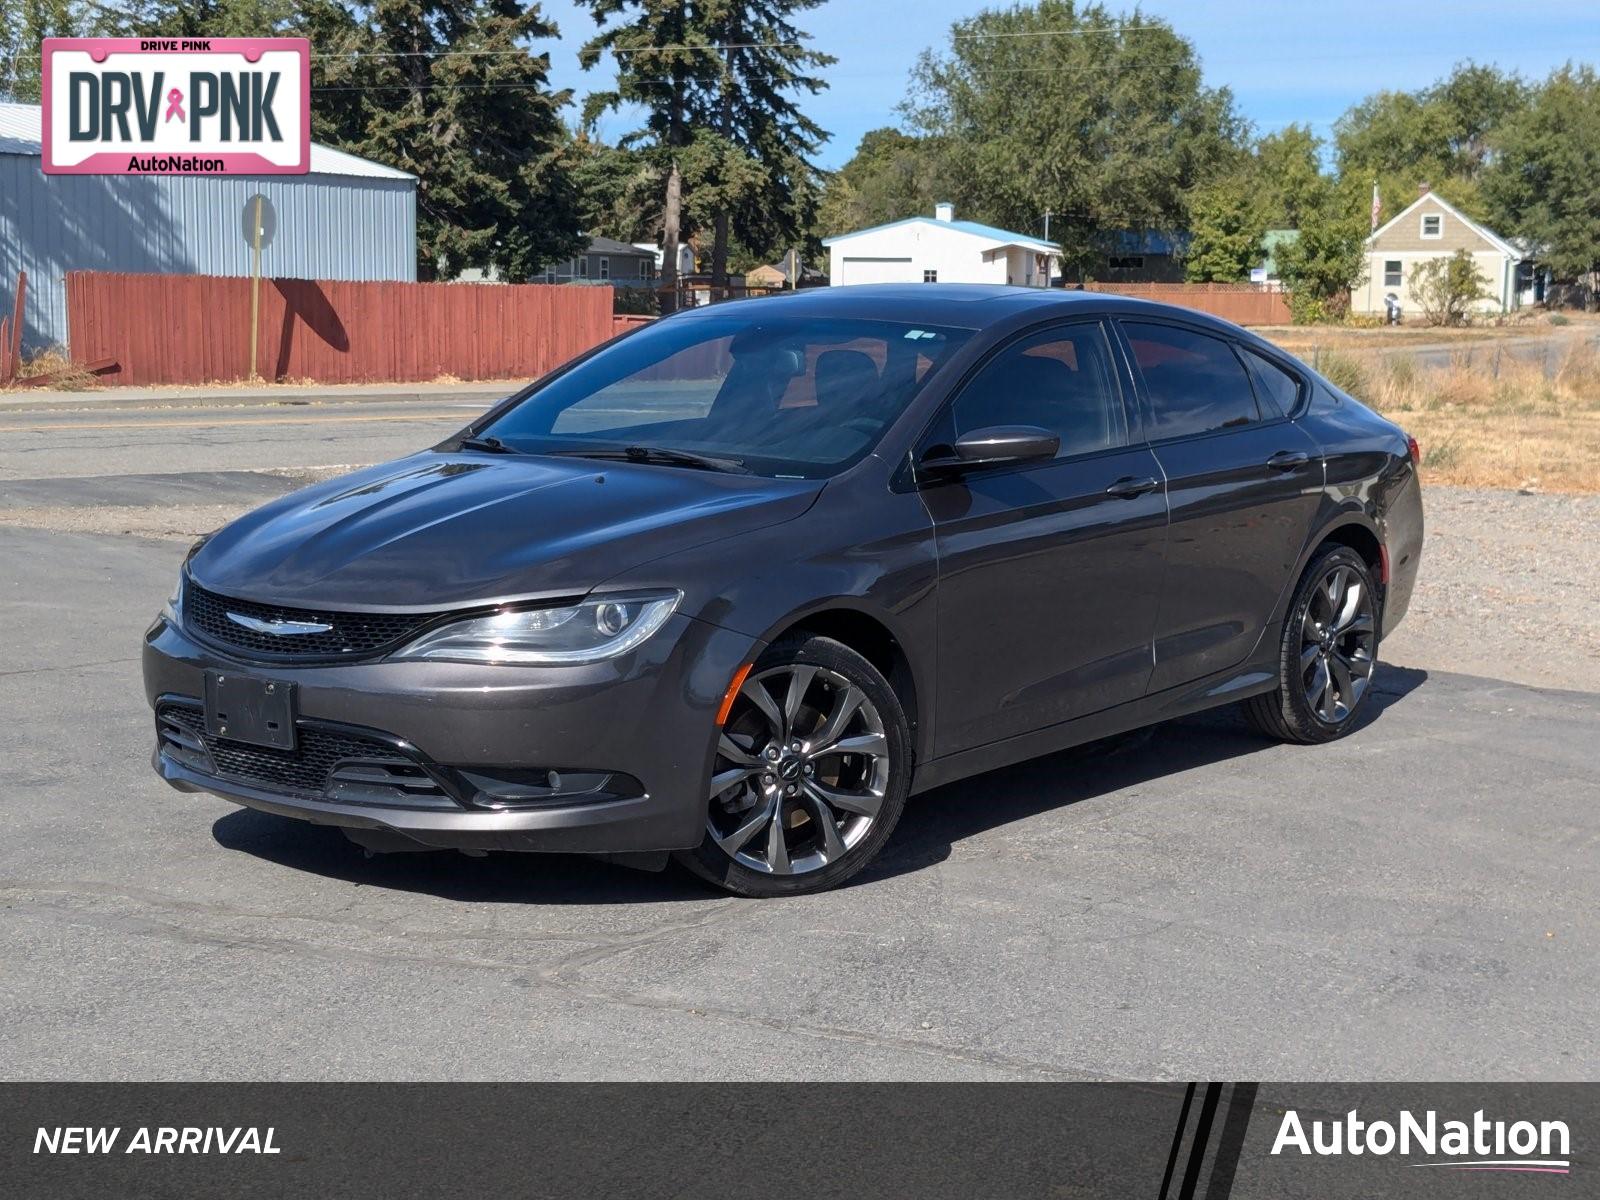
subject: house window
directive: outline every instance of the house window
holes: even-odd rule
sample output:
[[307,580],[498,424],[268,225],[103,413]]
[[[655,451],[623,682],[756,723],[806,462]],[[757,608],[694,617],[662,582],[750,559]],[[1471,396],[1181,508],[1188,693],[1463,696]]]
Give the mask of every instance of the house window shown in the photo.
[[1402,262],[1398,260],[1384,260],[1383,286],[1387,288],[1394,288],[1402,285]]
[[599,278],[602,280],[610,280],[610,265],[608,257],[603,256],[598,259]]
[[1108,268],[1115,270],[1143,270],[1145,263],[1143,256],[1109,256],[1108,261]]
[[1424,214],[1421,219],[1421,237],[1427,239],[1437,239],[1442,237],[1442,214]]
[[638,274],[640,279],[648,279],[650,264],[649,260],[641,258],[638,263]]
[[925,270],[923,272],[923,283],[936,283],[938,278],[937,270]]
[[546,268],[544,275],[544,281],[548,284],[554,284],[557,280],[557,273],[554,265]]
[[589,274],[589,260],[587,256],[583,260],[574,260],[574,276],[578,278],[588,278]]

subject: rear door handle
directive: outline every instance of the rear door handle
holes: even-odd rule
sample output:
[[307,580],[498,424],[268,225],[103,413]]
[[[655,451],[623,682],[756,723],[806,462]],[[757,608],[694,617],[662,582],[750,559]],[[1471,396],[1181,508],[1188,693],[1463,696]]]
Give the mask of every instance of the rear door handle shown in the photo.
[[1106,494],[1115,497],[1129,499],[1143,495],[1155,490],[1160,486],[1156,479],[1149,477],[1130,477],[1117,480],[1106,488]]
[[1306,465],[1310,459],[1309,454],[1303,451],[1280,451],[1269,458],[1266,463],[1269,468],[1280,471],[1286,471],[1293,470]]

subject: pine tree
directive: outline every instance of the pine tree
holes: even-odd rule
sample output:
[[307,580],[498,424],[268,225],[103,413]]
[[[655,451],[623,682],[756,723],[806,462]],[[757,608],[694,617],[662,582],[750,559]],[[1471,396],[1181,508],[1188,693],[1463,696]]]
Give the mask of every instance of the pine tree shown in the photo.
[[0,0],[0,99],[22,102],[36,102],[39,98],[41,65],[40,44],[44,37],[75,36],[79,31],[79,17],[71,0]]
[[508,282],[524,282],[549,261],[570,256],[582,248],[578,195],[566,163],[567,137],[559,115],[571,95],[548,88],[549,55],[528,52],[527,42],[557,35],[536,4],[517,0],[377,0],[343,24],[336,9],[324,11],[313,87],[314,135],[348,151],[407,170],[418,177],[418,275],[422,279],[451,278],[466,268],[495,268]]
[[[668,309],[673,305],[678,283],[677,261],[684,222],[683,187],[684,156],[697,122],[703,117],[719,68],[715,51],[708,49],[708,38],[688,0],[581,0],[602,30],[580,49],[579,61],[586,70],[595,66],[606,52],[616,57],[617,69],[615,88],[591,93],[584,107],[584,125],[590,127],[603,112],[635,104],[645,110],[645,127],[622,138],[623,146],[642,147],[659,166],[664,183],[662,210],[663,263],[660,283]],[[619,24],[607,24],[615,18],[623,18]]]
[[794,199],[816,193],[814,174],[807,161],[828,135],[800,111],[793,93],[817,94],[827,85],[810,71],[832,65],[834,58],[806,47],[807,36],[790,20],[794,13],[815,8],[822,0],[700,0],[701,26],[711,42],[719,46],[720,66],[708,115],[711,128],[725,142],[740,149],[761,168],[754,187],[716,208],[711,272],[716,283],[727,283],[727,259],[735,212],[740,216],[739,239],[754,244],[787,242],[810,223],[810,213],[794,211]]

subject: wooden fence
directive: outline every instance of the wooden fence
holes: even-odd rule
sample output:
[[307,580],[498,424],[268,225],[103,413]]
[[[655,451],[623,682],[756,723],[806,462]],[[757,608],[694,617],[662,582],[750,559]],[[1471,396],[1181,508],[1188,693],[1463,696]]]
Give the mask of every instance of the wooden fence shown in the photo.
[[[612,289],[604,287],[323,281],[264,279],[261,284],[257,373],[264,379],[331,383],[422,381],[449,376],[464,380],[536,377],[613,335]],[[67,274],[69,349],[75,362],[112,361],[101,380],[119,384],[201,383],[249,378],[250,282],[249,278],[73,272]]]
[[1158,301],[1209,313],[1240,325],[1286,325],[1292,323],[1286,296],[1282,291],[1272,291],[1249,284],[1187,283],[1096,283],[1087,284],[1087,290]]

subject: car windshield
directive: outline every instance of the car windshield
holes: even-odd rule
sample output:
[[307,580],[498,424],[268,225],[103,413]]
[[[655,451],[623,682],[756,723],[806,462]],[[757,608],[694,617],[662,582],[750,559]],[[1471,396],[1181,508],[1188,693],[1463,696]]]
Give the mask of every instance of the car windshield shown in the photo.
[[867,455],[927,379],[972,331],[882,321],[752,315],[747,309],[768,302],[757,300],[734,305],[746,312],[663,321],[636,332],[539,388],[475,432],[477,449],[492,438],[501,452],[596,454],[688,468],[744,470],[764,475],[818,478],[833,475]]

